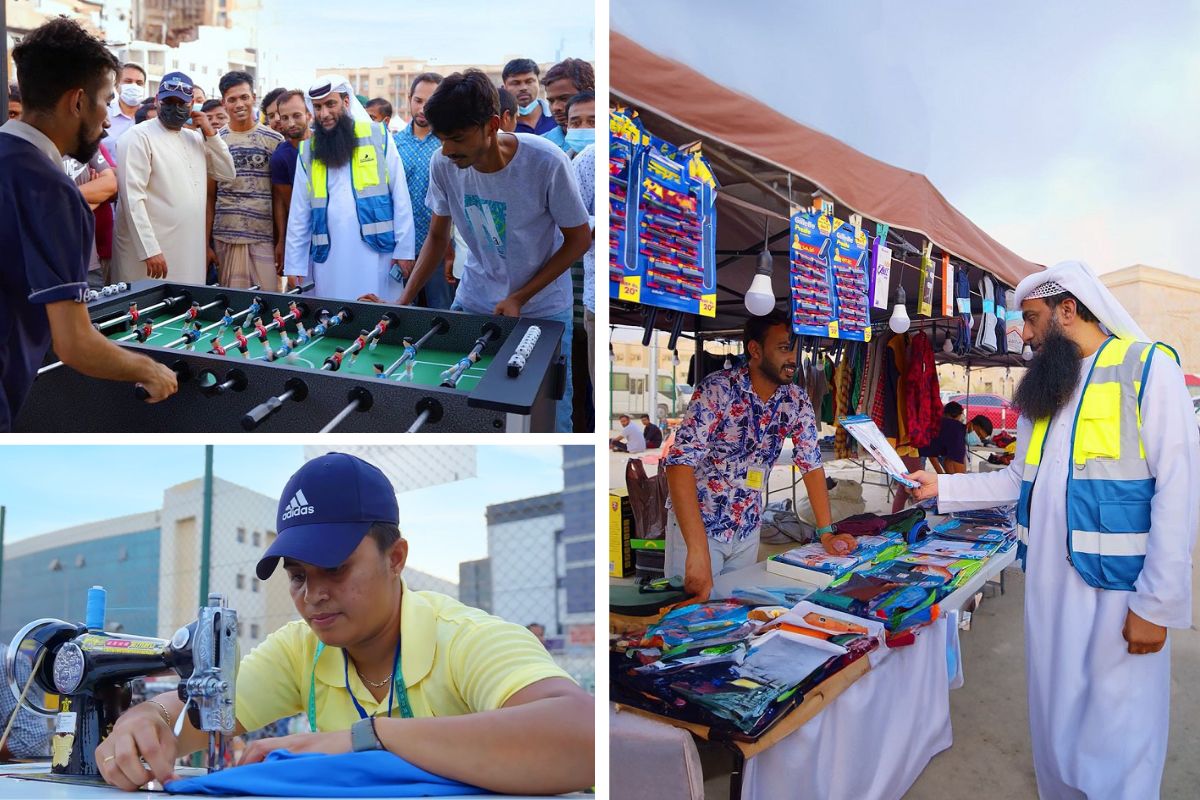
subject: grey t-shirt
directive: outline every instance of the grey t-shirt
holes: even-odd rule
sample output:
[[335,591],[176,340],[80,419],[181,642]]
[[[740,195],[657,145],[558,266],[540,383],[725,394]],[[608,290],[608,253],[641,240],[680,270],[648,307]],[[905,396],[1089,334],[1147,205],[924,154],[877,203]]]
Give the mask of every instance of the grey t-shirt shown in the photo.
[[[89,174],[89,169],[98,173],[111,168],[111,165],[98,149],[96,153],[88,164],[83,164],[71,156],[63,156],[62,161],[65,173],[70,178],[79,186],[83,186],[93,179]],[[96,244],[93,237],[89,262],[89,272],[101,269],[101,265]]]
[[[426,205],[437,215],[450,216],[470,249],[455,300],[471,313],[490,314],[499,301],[529,282],[564,241],[560,229],[587,225],[588,218],[570,162],[559,148],[535,135],[515,134],[519,143],[513,159],[497,173],[481,173],[470,167],[461,169],[438,151],[432,156]],[[569,311],[573,302],[571,278],[569,269],[522,307],[522,315],[547,317]]]

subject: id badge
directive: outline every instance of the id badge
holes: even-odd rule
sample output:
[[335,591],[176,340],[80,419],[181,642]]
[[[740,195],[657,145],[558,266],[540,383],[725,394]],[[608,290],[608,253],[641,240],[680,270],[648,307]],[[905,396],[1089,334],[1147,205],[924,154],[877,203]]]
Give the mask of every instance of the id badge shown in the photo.
[[405,280],[401,267],[397,264],[393,264],[389,271],[390,278],[400,284],[400,288],[404,288]]
[[761,490],[765,487],[766,469],[762,466],[755,466],[749,467],[746,478],[746,487],[752,489]]

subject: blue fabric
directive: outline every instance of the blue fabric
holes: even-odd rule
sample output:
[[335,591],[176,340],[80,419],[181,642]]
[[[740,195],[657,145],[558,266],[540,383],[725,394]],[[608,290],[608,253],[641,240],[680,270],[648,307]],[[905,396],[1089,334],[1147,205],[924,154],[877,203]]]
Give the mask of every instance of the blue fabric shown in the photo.
[[572,152],[567,143],[565,137],[565,132],[557,124],[545,133],[541,134],[541,137],[552,142],[566,153],[570,154]]
[[[432,132],[423,139],[416,138],[411,121],[405,128],[395,133],[393,137],[405,169],[406,180],[412,200],[412,209],[415,237],[415,253],[418,258],[428,233],[431,222],[432,212],[424,201],[428,192],[430,176],[430,162],[434,154],[440,150],[440,141]],[[443,261],[439,259],[438,266],[423,288],[427,308],[449,309],[454,296],[454,289],[445,278]]]
[[269,167],[272,184],[293,187],[297,160],[299,155],[299,150],[286,139],[272,153]]
[[189,793],[216,796],[379,797],[418,797],[487,794],[485,790],[429,773],[386,751],[368,751],[335,755],[300,753],[278,750],[269,754],[263,762],[227,769],[200,777],[171,781],[164,788],[172,794]]
[[52,341],[45,304],[66,300],[83,301],[91,252],[94,246],[94,215],[73,181],[37,147],[23,139],[0,132],[0,250],[4,254],[0,271],[0,396],[0,431],[9,431]]
[[440,141],[432,132],[423,139],[419,139],[413,132],[413,126],[411,122],[404,128],[392,135],[403,164],[412,207],[415,236],[415,253],[419,256],[421,248],[428,234],[432,212],[423,200],[427,197],[430,175],[430,162],[433,154],[440,150]]

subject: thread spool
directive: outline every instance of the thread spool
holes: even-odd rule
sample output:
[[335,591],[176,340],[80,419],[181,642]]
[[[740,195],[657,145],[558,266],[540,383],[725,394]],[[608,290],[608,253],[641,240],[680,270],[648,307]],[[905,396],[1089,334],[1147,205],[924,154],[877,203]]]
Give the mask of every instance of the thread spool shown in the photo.
[[85,621],[86,627],[91,631],[103,631],[106,608],[106,590],[100,586],[93,586],[88,591]]

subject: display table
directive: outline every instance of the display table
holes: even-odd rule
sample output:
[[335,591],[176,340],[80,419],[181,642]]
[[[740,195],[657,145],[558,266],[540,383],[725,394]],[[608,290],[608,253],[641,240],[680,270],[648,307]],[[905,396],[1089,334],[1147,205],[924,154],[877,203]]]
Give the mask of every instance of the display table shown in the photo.
[[[901,798],[934,755],[952,745],[948,693],[958,673],[958,613],[989,579],[1000,574],[1015,558],[1015,546],[990,558],[976,576],[938,603],[943,613],[933,624],[918,630],[914,645],[893,649],[883,647],[845,668],[811,690],[802,702],[755,743],[721,742],[733,754],[734,764],[730,780],[730,797],[769,798],[880,798]],[[764,561],[716,578],[712,598],[729,597],[735,588],[758,586],[798,586],[794,580],[767,572]],[[619,713],[630,713],[689,731],[701,740],[712,740],[708,726],[685,723],[621,705]],[[619,742],[609,743],[614,759],[619,755]],[[621,772],[614,760],[614,774]],[[947,665],[955,664],[955,675]]]

